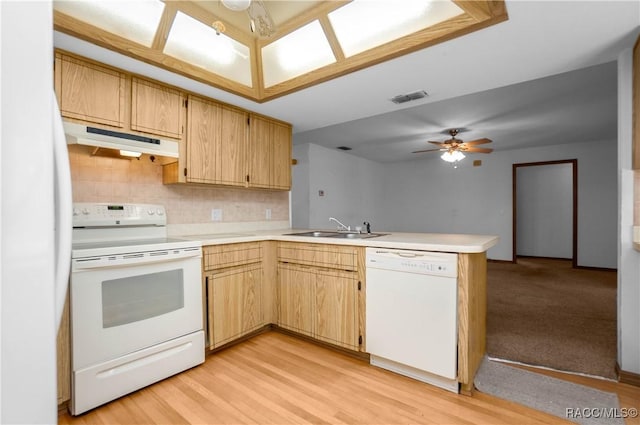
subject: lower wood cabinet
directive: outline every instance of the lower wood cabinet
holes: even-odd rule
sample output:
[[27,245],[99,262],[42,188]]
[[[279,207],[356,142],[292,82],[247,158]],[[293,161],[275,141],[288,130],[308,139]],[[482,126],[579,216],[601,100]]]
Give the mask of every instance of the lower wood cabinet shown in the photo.
[[358,267],[358,258],[363,256],[356,247],[282,242],[278,248],[278,279],[277,287],[278,311],[277,322],[278,326],[348,349],[364,351],[364,310],[364,281],[364,267]]
[[70,355],[71,351],[70,340],[70,321],[69,298],[69,294],[67,293],[59,329],[57,335],[57,403],[60,405],[70,400],[71,394],[71,360]]
[[257,242],[203,247],[207,334],[207,344],[209,348],[213,349],[239,338],[265,325],[263,305],[264,280],[263,275],[262,246]]
[[313,336],[312,293],[315,277],[315,273],[313,268],[287,264],[278,264],[278,282],[277,286],[278,296],[278,325],[283,328],[295,331],[309,336]]

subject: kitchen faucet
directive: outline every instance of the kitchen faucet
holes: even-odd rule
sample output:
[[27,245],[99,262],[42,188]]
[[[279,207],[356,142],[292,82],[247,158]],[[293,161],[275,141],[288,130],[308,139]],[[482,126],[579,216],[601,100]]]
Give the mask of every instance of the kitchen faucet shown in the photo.
[[338,231],[351,231],[350,226],[347,226],[340,222],[340,221],[333,217],[329,217],[329,221],[333,221],[337,223],[338,225]]

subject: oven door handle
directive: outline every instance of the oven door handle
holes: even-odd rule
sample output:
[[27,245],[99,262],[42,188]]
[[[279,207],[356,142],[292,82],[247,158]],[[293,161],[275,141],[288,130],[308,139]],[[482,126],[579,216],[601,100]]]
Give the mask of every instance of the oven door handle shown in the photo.
[[123,254],[109,256],[105,256],[78,258],[72,261],[72,271],[90,270],[95,269],[126,267],[151,264],[156,263],[166,263],[194,258],[202,258],[201,248],[186,248],[177,252],[173,250],[165,250],[139,253]]

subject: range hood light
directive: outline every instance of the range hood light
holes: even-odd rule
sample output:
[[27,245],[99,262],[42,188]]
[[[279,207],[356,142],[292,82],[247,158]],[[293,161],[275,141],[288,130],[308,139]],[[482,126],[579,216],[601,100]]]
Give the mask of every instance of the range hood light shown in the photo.
[[139,158],[142,154],[143,153],[133,151],[123,150],[121,150],[119,151],[121,156]]

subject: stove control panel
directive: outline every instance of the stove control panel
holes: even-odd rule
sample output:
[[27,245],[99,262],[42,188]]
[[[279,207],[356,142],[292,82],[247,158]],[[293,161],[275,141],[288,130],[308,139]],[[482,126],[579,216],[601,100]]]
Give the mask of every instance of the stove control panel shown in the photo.
[[162,226],[166,226],[166,212],[164,206],[153,204],[132,204],[98,203],[73,203],[73,227],[90,227],[133,226],[149,225]]

